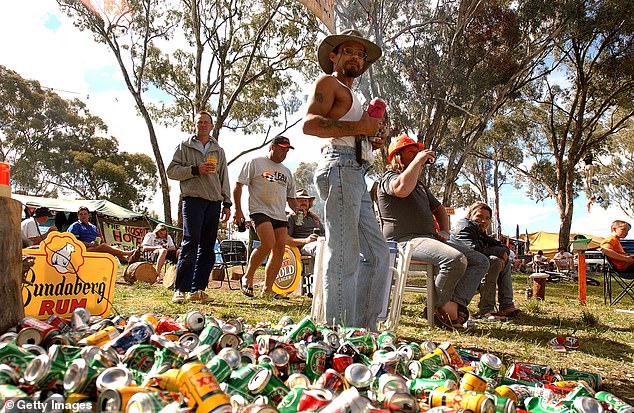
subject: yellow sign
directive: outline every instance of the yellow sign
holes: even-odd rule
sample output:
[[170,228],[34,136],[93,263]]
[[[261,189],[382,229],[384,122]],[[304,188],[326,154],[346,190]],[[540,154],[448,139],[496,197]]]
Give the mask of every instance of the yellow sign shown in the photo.
[[35,264],[26,275],[22,288],[22,294],[26,315],[41,319],[45,319],[54,314],[64,318],[70,318],[74,309],[81,307],[86,308],[91,315],[104,317],[110,314],[118,263],[112,255],[104,253],[87,252],[84,244],[76,239],[72,233],[53,232],[40,244],[38,249],[23,249],[23,254],[35,257]]
[[297,248],[286,245],[281,267],[279,270],[272,288],[275,293],[282,294],[290,294],[296,289],[299,283],[302,270],[301,256],[299,251]]

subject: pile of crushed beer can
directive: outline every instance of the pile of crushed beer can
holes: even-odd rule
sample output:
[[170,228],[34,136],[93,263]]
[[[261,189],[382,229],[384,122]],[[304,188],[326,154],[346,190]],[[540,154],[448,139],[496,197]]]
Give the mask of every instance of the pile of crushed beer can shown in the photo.
[[277,324],[265,323],[251,326],[238,319],[224,321],[192,311],[175,318],[149,315],[107,318],[91,317],[85,309],[78,308],[68,321],[55,316],[43,321],[28,317],[13,331],[0,336],[0,412],[150,412],[283,413],[306,412],[338,413],[349,412],[515,413],[525,411],[539,413],[601,413],[609,409],[619,413],[634,413],[634,408],[613,394],[601,390],[602,380],[598,374],[570,369],[555,371],[550,366],[517,362],[505,367],[497,355],[458,348],[447,342],[403,342],[390,332],[370,333],[362,329],[320,326],[307,317],[297,322],[285,316]]

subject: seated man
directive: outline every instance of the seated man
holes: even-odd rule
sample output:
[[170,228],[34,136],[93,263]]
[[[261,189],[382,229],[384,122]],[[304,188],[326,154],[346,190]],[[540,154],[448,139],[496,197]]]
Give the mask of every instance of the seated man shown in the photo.
[[563,247],[559,247],[558,251],[550,262],[554,264],[558,272],[567,271],[574,271],[574,256]]
[[[438,272],[435,278],[436,291],[434,304],[436,321],[444,327],[462,330],[468,315],[467,306],[476,292],[482,279],[489,269],[488,258],[480,253],[453,242],[449,241],[449,219],[444,207],[418,179],[428,160],[433,161],[436,155],[432,150],[423,150],[423,145],[405,135],[390,144],[388,154],[389,168],[380,179],[377,190],[378,208],[384,236],[389,240],[405,243],[409,242],[413,247],[412,259],[432,263]],[[434,217],[438,223],[440,230],[435,230]]]
[[[482,282],[480,288],[479,315],[489,320],[504,320],[508,316],[514,316],[518,311],[514,306],[511,274],[512,262],[510,258],[509,249],[496,239],[487,235],[486,231],[490,227],[492,211],[489,206],[480,202],[476,202],[467,209],[467,216],[458,221],[452,230],[451,239],[483,254],[488,257],[490,266],[489,270]],[[498,294],[499,311],[495,311],[496,303],[496,286]]]
[[527,265],[531,268],[533,272],[540,272],[548,270],[549,265],[548,258],[544,256],[543,252],[542,250],[538,250],[537,254],[533,256],[533,260],[529,263]]
[[619,241],[627,236],[631,227],[629,223],[619,220],[615,220],[611,225],[611,234],[602,241],[600,246],[602,251],[612,264],[613,264],[617,271],[630,273],[634,272],[634,257],[626,253]]
[[90,217],[90,213],[87,207],[83,206],[78,209],[78,220],[69,226],[68,231],[72,233],[76,238],[86,246],[86,250],[90,252],[103,252],[111,254],[118,258],[121,262],[130,264],[138,261],[141,252],[140,248],[130,251],[126,251],[110,246],[105,243],[101,243],[101,240],[96,240],[99,234],[96,226],[89,222]]
[[177,264],[179,252],[176,247],[171,236],[168,233],[168,229],[165,224],[159,223],[152,232],[148,232],[145,236],[142,242],[142,247],[143,251],[152,251],[152,260],[156,260],[156,269],[157,273],[160,277],[164,263],[166,259],[172,263]]
[[323,233],[323,226],[318,216],[310,210],[313,204],[315,197],[309,196],[306,189],[301,189],[296,192],[297,210],[287,215],[288,219],[288,232],[289,238],[287,241],[287,245],[298,247],[303,255],[309,255],[314,257],[315,253],[317,237]]
[[24,240],[28,239],[27,246],[38,245],[53,231],[57,231],[57,227],[53,225],[43,235],[39,229],[39,225],[46,223],[51,215],[50,210],[46,207],[39,207],[34,210],[32,217],[23,220],[21,224],[21,231]]

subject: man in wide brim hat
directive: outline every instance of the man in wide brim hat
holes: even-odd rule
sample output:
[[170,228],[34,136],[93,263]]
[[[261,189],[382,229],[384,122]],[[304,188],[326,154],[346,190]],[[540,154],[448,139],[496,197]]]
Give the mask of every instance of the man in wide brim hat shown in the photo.
[[380,47],[362,36],[361,33],[353,29],[348,29],[339,34],[334,35],[330,35],[323,39],[318,49],[318,62],[323,71],[327,74],[333,73],[333,63],[330,58],[330,53],[334,52],[336,48],[346,41],[353,41],[364,45],[366,56],[364,59],[364,65],[359,74],[359,75],[365,72],[371,64],[378,60],[382,55],[382,51]]
[[316,196],[312,196],[308,195],[308,191],[303,188],[296,191],[296,199],[308,199],[309,201],[309,205],[312,207],[313,204]]

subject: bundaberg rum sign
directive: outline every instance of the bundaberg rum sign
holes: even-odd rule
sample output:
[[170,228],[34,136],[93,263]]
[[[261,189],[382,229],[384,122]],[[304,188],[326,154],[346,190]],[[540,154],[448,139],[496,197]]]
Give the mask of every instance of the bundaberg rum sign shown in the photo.
[[69,319],[74,309],[84,306],[92,315],[106,317],[110,312],[118,264],[115,258],[109,254],[86,251],[85,245],[68,232],[53,232],[35,249],[24,249],[22,254],[35,256],[35,264],[26,275],[22,288],[25,315],[45,319],[53,314]]

